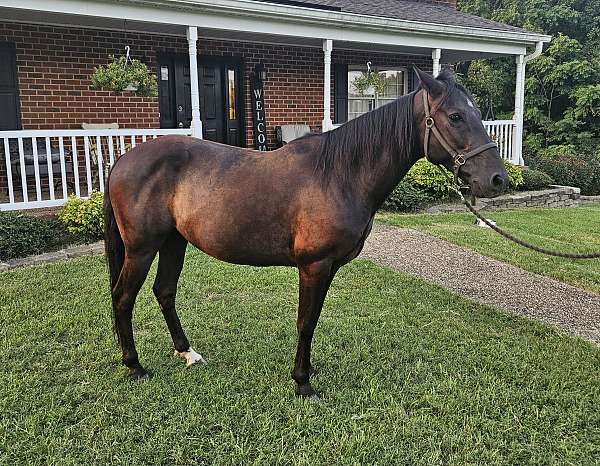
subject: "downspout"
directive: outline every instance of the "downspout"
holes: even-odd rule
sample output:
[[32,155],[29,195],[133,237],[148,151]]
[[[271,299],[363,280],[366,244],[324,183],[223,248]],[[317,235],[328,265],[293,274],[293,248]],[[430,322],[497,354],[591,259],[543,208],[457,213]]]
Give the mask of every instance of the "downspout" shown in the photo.
[[543,42],[539,40],[536,44],[535,51],[529,55],[525,56],[524,58],[524,62],[526,63],[540,56],[543,50]]

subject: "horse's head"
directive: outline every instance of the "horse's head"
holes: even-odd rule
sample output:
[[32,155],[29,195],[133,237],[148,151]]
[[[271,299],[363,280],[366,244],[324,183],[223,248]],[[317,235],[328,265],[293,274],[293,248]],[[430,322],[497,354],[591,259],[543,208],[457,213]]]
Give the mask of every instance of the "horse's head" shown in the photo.
[[452,74],[445,71],[437,79],[417,69],[417,73],[421,82],[421,88],[416,95],[416,104],[423,107],[423,119],[419,126],[423,142],[424,154],[432,163],[445,166],[469,185],[473,194],[479,197],[493,197],[502,193],[507,182],[508,176],[498,151],[496,144],[492,142],[482,123],[481,114],[466,90],[456,82]]

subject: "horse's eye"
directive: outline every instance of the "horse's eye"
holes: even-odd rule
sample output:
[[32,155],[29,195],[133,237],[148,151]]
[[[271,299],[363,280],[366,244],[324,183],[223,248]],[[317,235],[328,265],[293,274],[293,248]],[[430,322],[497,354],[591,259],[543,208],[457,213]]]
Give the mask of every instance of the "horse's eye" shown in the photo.
[[449,119],[453,122],[458,122],[463,120],[461,115],[457,113],[454,113],[449,115]]

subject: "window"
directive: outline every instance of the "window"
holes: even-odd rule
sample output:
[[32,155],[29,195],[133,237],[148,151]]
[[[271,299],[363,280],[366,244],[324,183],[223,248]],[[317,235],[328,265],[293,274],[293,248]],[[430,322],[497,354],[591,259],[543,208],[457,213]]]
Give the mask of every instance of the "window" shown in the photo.
[[228,105],[227,103],[228,111],[228,116],[229,120],[236,120],[236,80],[235,71],[231,69],[227,69],[228,94]]
[[381,94],[376,93],[372,87],[366,89],[361,93],[354,84],[355,79],[364,75],[364,67],[356,66],[348,68],[348,120],[353,119],[367,112],[384,105],[392,101],[405,94],[408,88],[407,79],[407,73],[401,69],[373,69],[372,73],[378,73],[383,77],[385,85],[384,90]]

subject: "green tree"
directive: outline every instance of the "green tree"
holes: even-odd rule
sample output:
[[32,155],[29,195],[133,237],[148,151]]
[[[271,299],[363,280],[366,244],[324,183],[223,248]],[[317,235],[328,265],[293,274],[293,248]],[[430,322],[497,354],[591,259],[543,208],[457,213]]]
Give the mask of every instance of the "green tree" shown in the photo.
[[[527,67],[525,124],[527,133],[527,144],[546,148],[556,144],[575,143],[597,144],[600,137],[600,83],[600,0],[459,0],[459,8],[463,11],[528,29],[553,35],[542,56],[530,62]],[[515,65],[512,57],[489,60],[478,60],[458,65],[458,69],[464,82],[478,98],[489,96],[500,113],[509,114],[513,111]]]

